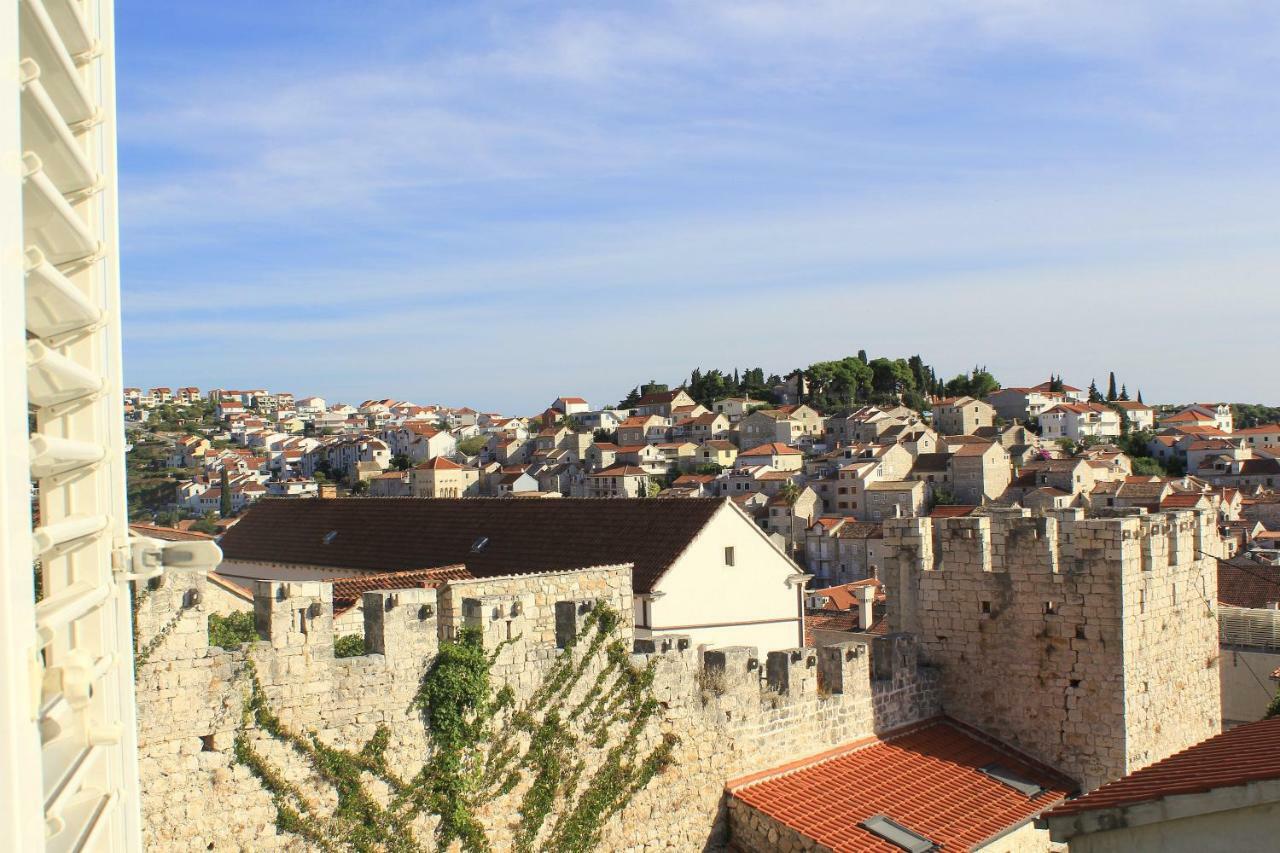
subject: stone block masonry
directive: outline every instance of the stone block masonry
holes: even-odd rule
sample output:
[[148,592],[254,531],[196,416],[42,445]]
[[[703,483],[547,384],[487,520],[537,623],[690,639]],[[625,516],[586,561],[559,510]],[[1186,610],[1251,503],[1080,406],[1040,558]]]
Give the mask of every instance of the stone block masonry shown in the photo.
[[1214,603],[1216,599],[1216,527],[1210,514],[1182,512],[1086,519],[1079,510],[1054,510],[1040,517],[1015,509],[993,511],[990,517],[889,519],[884,525],[885,570],[890,626],[919,636],[921,655],[940,670],[946,713],[992,733],[1093,788],[1217,733],[1221,727]]
[[[138,714],[145,842],[151,850],[310,850],[318,846],[277,828],[273,797],[247,767],[235,760],[235,739],[243,729],[254,748],[323,813],[338,805],[334,788],[292,750],[246,721],[247,661],[252,661],[266,701],[284,726],[339,748],[358,751],[382,726],[390,732],[385,752],[388,770],[408,780],[433,749],[413,700],[441,645],[466,628],[477,628],[495,657],[490,669],[495,687],[511,686],[517,709],[532,704],[559,662],[581,660],[584,671],[564,707],[584,706],[607,665],[571,642],[595,608],[605,604],[620,617],[616,633],[629,649],[633,645],[631,567],[611,566],[578,571],[451,582],[439,588],[370,592],[363,597],[365,656],[334,658],[331,586],[318,582],[262,582],[255,589],[255,622],[261,640],[234,651],[208,647],[204,577],[173,574],[136,597],[138,645],[150,650],[138,673]],[[672,765],[649,781],[603,827],[599,847],[611,850],[712,850],[725,842],[725,781],[935,715],[941,710],[937,672],[919,663],[913,636],[891,635],[869,645],[852,643],[815,649],[694,648],[682,636],[654,637],[647,653],[630,655],[631,664],[654,667],[652,695],[659,708],[638,738],[637,755],[646,755],[668,735],[677,735]],[[488,802],[477,813],[495,849],[511,849],[528,781]],[[416,837],[430,847],[435,818],[423,817],[413,826]],[[584,777],[592,775],[600,757],[587,756]]]

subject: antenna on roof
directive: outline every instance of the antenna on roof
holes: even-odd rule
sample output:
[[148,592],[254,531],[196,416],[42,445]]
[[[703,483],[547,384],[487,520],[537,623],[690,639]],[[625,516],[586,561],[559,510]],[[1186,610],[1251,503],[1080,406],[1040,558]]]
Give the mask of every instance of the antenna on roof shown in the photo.
[[335,530],[331,530],[322,536],[322,542],[325,546],[331,544],[336,538],[339,533]]
[[471,553],[480,553],[487,545],[489,541],[489,537],[485,536],[480,536],[472,544],[470,549]]

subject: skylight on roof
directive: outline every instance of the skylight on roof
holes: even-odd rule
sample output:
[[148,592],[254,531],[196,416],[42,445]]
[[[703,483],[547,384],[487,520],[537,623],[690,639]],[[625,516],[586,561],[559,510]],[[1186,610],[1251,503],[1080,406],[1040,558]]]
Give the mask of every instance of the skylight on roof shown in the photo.
[[1042,786],[1014,772],[1008,768],[998,763],[992,763],[978,769],[984,774],[1006,786],[1015,790],[1025,795],[1029,798],[1033,798],[1044,791]]
[[926,837],[909,829],[884,815],[875,815],[866,819],[858,825],[877,836],[911,853],[930,853],[939,849],[938,844]]
[[480,536],[472,544],[470,550],[473,553],[480,553],[485,548],[489,541],[489,537],[485,536]]

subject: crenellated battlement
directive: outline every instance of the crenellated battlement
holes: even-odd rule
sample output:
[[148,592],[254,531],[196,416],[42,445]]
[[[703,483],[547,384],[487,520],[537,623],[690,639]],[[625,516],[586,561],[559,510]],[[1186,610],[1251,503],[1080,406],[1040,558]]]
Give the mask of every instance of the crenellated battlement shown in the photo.
[[[198,799],[204,806],[194,835],[206,844],[264,849],[287,848],[289,839],[275,834],[270,797],[234,758],[233,743],[243,730],[248,672],[254,673],[265,699],[282,724],[344,749],[360,749],[382,726],[388,730],[387,767],[404,778],[412,778],[432,747],[413,699],[443,644],[467,628],[477,629],[494,658],[489,670],[494,689],[511,687],[517,708],[541,708],[547,682],[575,672],[567,692],[554,694],[564,720],[594,701],[590,690],[610,687],[618,662],[588,640],[596,631],[592,613],[605,605],[617,617],[608,641],[620,643],[634,672],[652,672],[651,692],[661,711],[637,742],[648,750],[668,732],[680,736],[676,771],[637,795],[636,803],[613,820],[605,839],[613,850],[678,839],[678,846],[701,847],[722,823],[721,790],[727,779],[935,715],[942,709],[936,671],[920,664],[916,638],[904,634],[814,649],[701,648],[679,633],[634,641],[630,566],[605,566],[581,571],[453,581],[438,587],[365,592],[363,596],[365,655],[335,657],[332,586],[322,582],[261,582],[255,585],[253,615],[259,641],[234,650],[208,646],[208,587],[204,576],[171,574],[141,599],[138,609],[140,642],[161,638],[138,674],[139,728],[148,842],[159,847],[192,837],[193,819],[183,804]],[[299,785],[312,781],[296,758],[251,728],[252,742]],[[484,819],[501,833],[517,815],[521,789],[489,806]]]
[[1080,509],[1047,510],[1042,516],[1021,508],[997,508],[988,515],[937,519],[916,517],[887,519],[884,523],[884,540],[890,564],[907,570],[1000,573],[1022,576],[1039,574],[1092,575],[1134,570],[1151,572],[1181,566],[1201,558],[1205,553],[1219,553],[1217,528],[1210,513],[1179,511],[1151,514],[1121,509],[1108,517],[1086,517]]
[[[1094,786],[1177,750],[1216,730],[1219,720],[1214,617],[1218,536],[1212,514],[1188,511],[1149,514],[1131,509],[1088,518],[1079,509],[1051,510],[1039,516],[1017,508],[992,510],[988,516],[892,519],[884,522],[884,580],[891,628],[919,636],[922,656],[940,668],[948,709],[980,728],[1003,732],[1010,742]],[[1171,707],[1186,717],[1183,725],[1169,725]]]

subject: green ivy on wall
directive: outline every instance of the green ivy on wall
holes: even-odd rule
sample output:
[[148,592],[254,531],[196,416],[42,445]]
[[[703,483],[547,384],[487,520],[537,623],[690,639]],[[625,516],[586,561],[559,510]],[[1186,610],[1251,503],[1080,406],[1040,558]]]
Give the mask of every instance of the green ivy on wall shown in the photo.
[[[356,753],[325,745],[316,733],[295,734],[271,710],[251,661],[246,666],[249,688],[235,745],[235,759],[249,768],[273,797],[279,830],[300,836],[326,850],[425,850],[411,826],[420,815],[435,815],[434,847],[442,850],[457,841],[464,851],[487,851],[491,845],[478,810],[525,783],[511,837],[517,850],[587,851],[597,847],[605,824],[671,762],[677,737],[667,733],[647,753],[641,747],[644,732],[661,707],[652,695],[654,667],[635,668],[617,631],[620,621],[616,611],[598,604],[524,707],[518,707],[511,687],[493,690],[491,670],[503,645],[486,652],[479,631],[464,629],[454,641],[443,642],[413,701],[431,745],[424,765],[412,779],[402,780],[388,770],[383,756],[391,734],[383,727]],[[291,748],[317,776],[336,790],[338,805],[329,815],[321,814],[310,798],[254,749],[250,729],[254,727]],[[600,670],[577,701],[570,697],[594,664]],[[368,787],[376,779],[390,794],[387,806],[381,806]]]

